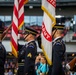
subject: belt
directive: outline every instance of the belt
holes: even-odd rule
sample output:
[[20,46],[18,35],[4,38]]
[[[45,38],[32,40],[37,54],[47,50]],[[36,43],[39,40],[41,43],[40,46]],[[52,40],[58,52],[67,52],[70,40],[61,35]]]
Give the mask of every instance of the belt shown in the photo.
[[18,63],[18,66],[24,66],[24,63]]

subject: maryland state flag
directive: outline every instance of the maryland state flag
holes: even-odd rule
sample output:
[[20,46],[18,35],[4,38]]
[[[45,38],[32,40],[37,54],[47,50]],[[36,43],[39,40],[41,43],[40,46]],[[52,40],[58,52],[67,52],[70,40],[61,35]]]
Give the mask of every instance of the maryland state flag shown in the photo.
[[12,52],[15,57],[19,56],[17,55],[18,47],[17,40],[18,36],[18,32],[21,27],[24,23],[24,4],[28,2],[28,0],[14,0],[14,6],[13,15],[12,28],[12,32],[11,36],[12,34],[11,39]]
[[42,0],[42,9],[44,12],[43,20],[42,27],[42,49],[45,56],[47,60],[47,61],[49,64],[50,66],[52,64],[52,60],[51,62],[52,58],[52,37],[51,33],[52,31],[52,27],[56,24],[55,15],[55,14],[56,0]]

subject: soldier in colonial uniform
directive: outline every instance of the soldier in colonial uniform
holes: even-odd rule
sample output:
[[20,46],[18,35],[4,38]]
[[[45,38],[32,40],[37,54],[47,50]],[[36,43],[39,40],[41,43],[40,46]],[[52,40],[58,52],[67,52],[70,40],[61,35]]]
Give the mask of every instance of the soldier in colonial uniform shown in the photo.
[[[19,69],[21,64],[21,68],[23,65],[22,71],[20,68],[18,71],[18,75],[36,75],[35,68],[35,58],[37,54],[37,46],[35,42],[35,37],[37,33],[38,35],[38,32],[33,29],[29,28],[30,27],[25,27],[24,38],[27,43],[28,44],[26,44],[23,46],[19,45],[20,49],[19,47],[19,58],[18,56],[19,64],[18,63]],[[23,62],[25,63],[20,63]],[[21,72],[20,73],[20,71],[21,71]],[[22,72],[23,72],[23,73],[22,74]]]
[[4,75],[4,65],[6,57],[6,52],[5,48],[2,43],[2,35],[4,31],[4,26],[2,21],[0,19],[0,75]]
[[50,71],[51,74],[49,75],[65,75],[62,65],[62,63],[64,60],[65,51],[66,49],[64,41],[62,39],[62,35],[64,27],[64,25],[56,25],[53,27],[52,34],[53,39],[52,48],[52,62],[51,73]]

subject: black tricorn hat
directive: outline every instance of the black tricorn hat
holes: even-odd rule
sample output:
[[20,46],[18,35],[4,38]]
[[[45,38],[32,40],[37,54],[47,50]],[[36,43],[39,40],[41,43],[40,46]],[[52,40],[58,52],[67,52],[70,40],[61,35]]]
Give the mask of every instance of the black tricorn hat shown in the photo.
[[24,34],[31,34],[36,36],[38,33],[37,31],[31,28],[26,26],[25,29]]
[[52,29],[52,31],[56,29],[60,30],[64,30],[65,25],[61,24],[56,24]]
[[3,33],[4,29],[4,24],[0,19],[0,34]]

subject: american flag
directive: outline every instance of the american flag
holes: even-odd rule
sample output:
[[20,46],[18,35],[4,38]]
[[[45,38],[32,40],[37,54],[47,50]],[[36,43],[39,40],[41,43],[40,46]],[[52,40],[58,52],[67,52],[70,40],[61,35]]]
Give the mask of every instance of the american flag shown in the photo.
[[42,0],[42,9],[44,12],[42,26],[42,36],[41,34],[42,40],[42,49],[45,56],[49,65],[53,64],[52,63],[52,34],[51,36],[52,31],[52,27],[56,24],[55,15],[55,14],[56,0]]
[[13,15],[12,28],[11,40],[12,52],[15,57],[16,57],[19,55],[17,54],[18,48],[17,40],[18,36],[18,32],[21,27],[24,23],[24,3],[27,3],[29,1],[27,0],[14,0],[14,6]]

